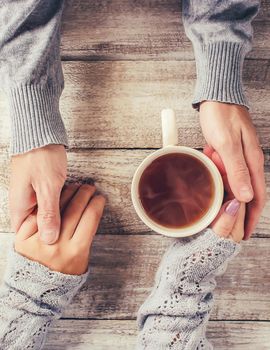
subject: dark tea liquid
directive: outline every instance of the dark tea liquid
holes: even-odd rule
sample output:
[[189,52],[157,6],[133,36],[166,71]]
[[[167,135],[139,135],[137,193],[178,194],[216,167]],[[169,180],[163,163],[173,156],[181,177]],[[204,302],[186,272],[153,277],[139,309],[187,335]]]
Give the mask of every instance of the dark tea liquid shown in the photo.
[[201,161],[190,155],[178,153],[173,153],[161,156],[153,161],[144,171],[139,182],[139,196],[143,207],[148,216],[155,222],[167,228],[180,228],[190,226],[203,217],[209,209],[212,204],[214,196],[214,185],[212,177],[209,171]]

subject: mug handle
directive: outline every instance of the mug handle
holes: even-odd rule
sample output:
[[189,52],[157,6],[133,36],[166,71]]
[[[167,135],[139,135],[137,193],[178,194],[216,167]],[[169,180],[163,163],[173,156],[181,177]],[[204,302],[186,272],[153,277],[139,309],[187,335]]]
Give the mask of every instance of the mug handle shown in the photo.
[[172,145],[177,145],[178,143],[178,134],[176,124],[175,112],[171,109],[163,109],[161,113],[162,125],[162,133],[163,147],[169,146]]

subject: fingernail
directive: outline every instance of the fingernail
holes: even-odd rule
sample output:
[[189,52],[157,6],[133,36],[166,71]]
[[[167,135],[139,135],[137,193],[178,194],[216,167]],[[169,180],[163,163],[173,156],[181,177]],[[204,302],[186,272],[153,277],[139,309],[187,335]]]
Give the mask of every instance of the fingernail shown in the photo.
[[40,236],[42,241],[47,244],[52,244],[56,241],[57,235],[58,234],[54,231],[43,231],[45,232],[41,232]]
[[251,188],[247,186],[243,186],[245,187],[240,188],[240,195],[243,201],[248,201],[252,200],[253,196],[253,192]]
[[226,213],[232,216],[235,216],[237,213],[240,207],[240,203],[237,199],[233,199],[228,205],[225,210]]

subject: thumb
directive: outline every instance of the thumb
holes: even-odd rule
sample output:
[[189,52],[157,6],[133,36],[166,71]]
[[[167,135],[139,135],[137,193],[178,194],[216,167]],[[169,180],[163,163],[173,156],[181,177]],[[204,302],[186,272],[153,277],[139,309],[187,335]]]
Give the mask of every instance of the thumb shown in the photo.
[[38,205],[37,220],[39,235],[42,241],[47,244],[52,244],[56,242],[59,236],[60,230],[60,204],[59,206],[61,189],[57,189],[53,188],[50,189],[46,188],[46,190],[37,191],[37,201]]
[[241,203],[236,199],[231,200],[231,201],[224,203],[220,211],[218,216],[210,226],[214,232],[218,235],[222,237],[228,237],[231,233],[233,229],[235,223],[237,219],[237,215],[240,208]]

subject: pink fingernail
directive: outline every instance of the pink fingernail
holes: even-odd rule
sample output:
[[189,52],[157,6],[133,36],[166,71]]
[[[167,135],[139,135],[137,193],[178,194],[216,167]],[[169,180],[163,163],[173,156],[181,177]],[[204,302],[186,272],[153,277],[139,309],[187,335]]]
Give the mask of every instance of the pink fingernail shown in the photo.
[[225,212],[232,216],[235,216],[237,213],[240,207],[240,203],[237,199],[233,199],[227,206],[225,210]]

